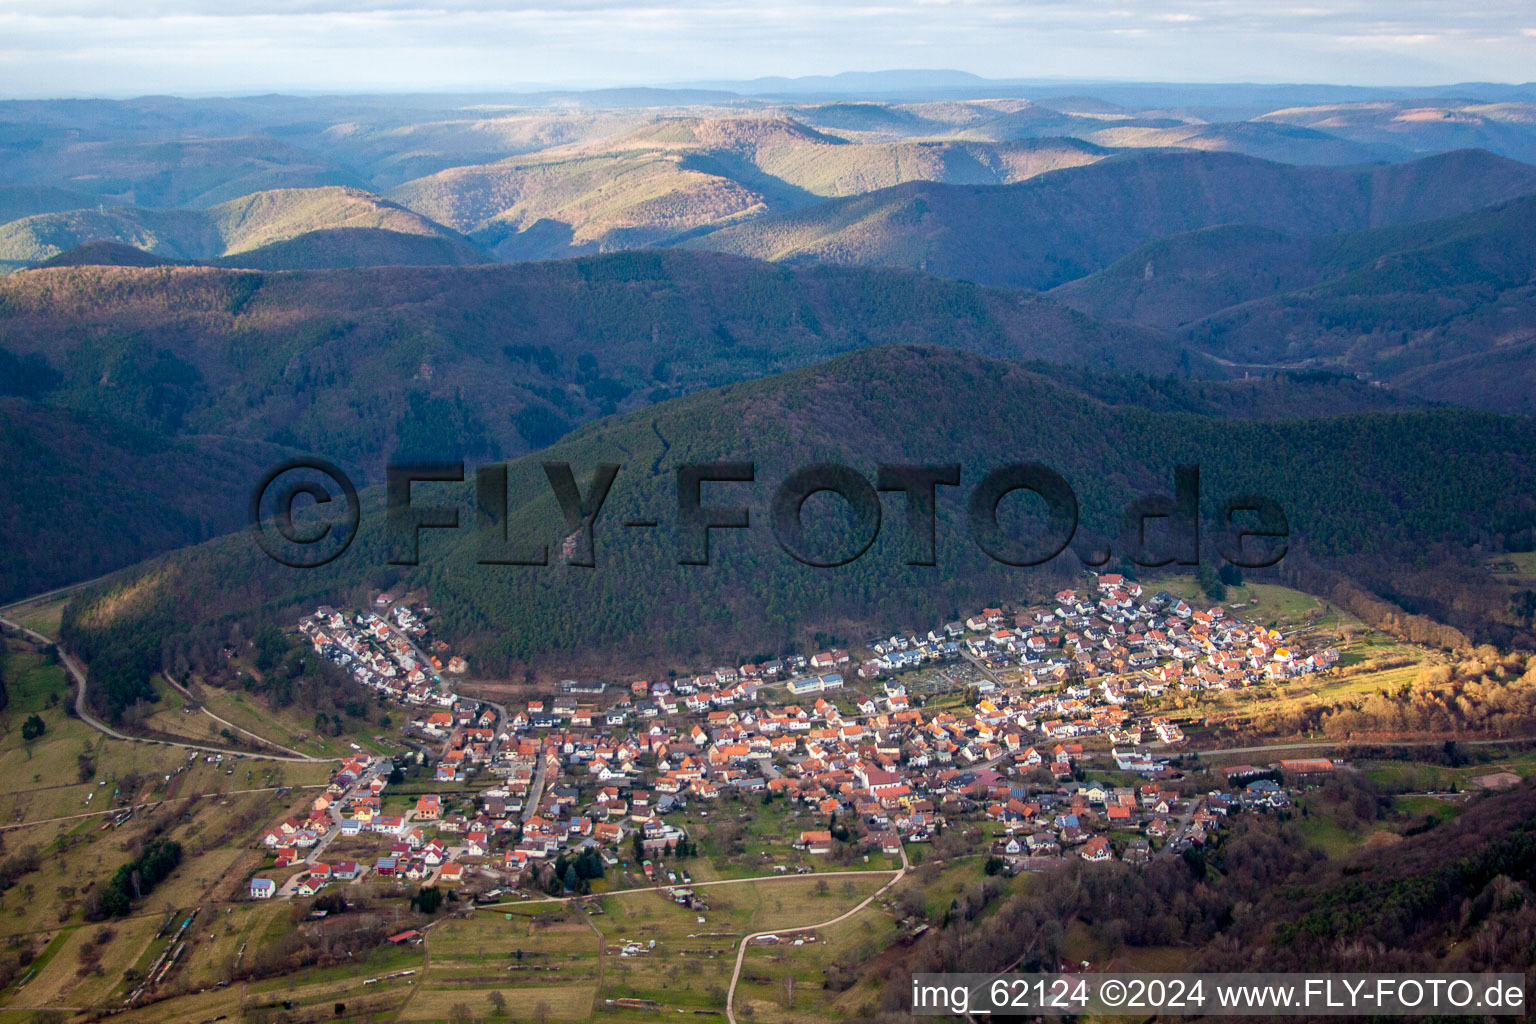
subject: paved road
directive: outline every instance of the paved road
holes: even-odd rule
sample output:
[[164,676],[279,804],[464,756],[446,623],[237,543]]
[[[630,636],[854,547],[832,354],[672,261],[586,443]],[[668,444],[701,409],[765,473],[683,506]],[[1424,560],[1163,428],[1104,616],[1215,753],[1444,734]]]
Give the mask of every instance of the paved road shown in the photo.
[[525,824],[533,817],[539,804],[546,781],[548,760],[541,748],[539,755],[534,778],[520,816],[521,823]]
[[0,606],[0,610],[8,610],[46,603],[57,597],[77,591],[106,578],[110,573],[102,576],[57,588],[43,593],[34,595]]
[[0,624],[13,629],[43,644],[56,644],[61,663],[76,683],[75,705],[77,716],[88,725],[107,736],[118,740],[236,756],[252,759],[291,762],[338,761],[343,759],[256,753],[216,746],[133,736],[121,733],[93,716],[88,709],[86,697],[86,675],[76,660],[52,639],[11,620],[0,617]]
[[981,674],[1000,688],[1005,686],[1002,680],[978,658],[962,646],[961,651],[963,658],[970,662]]
[[329,804],[327,810],[333,824],[324,837],[322,836],[304,859],[308,864],[317,862],[326,849],[342,832],[342,807],[353,794],[378,774],[384,761],[375,760],[358,778]]
[[1164,859],[1172,856],[1175,843],[1186,836],[1193,822],[1197,799],[1190,799],[1185,813],[1174,818],[1171,831],[1167,835],[1164,843],[1153,856],[1159,859]]

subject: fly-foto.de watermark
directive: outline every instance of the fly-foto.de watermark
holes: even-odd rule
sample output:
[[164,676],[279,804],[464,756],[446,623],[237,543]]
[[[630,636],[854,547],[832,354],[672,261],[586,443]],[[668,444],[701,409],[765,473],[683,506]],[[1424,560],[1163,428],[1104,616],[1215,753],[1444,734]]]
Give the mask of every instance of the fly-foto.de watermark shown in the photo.
[[[964,527],[977,548],[998,563],[1019,567],[1043,565],[1070,548],[1088,566],[1103,566],[1117,555],[1145,568],[1201,563],[1200,469],[1183,464],[1173,470],[1174,495],[1143,495],[1124,508],[1116,541],[1091,541],[1079,535],[1079,505],[1072,487],[1060,473],[1036,461],[999,466],[980,476],[965,495]],[[424,500],[413,491],[416,484],[466,482],[465,463],[390,463],[385,474],[385,529],[390,565],[419,565],[423,532],[474,530],[478,564],[489,566],[545,566],[551,563],[551,537],[564,538],[557,557],[569,566],[596,568],[595,539],[605,505],[623,470],[620,463],[593,466],[584,490],[569,462],[543,462],[544,479],[562,519],[541,537],[509,533],[509,476],[506,464],[481,465],[473,471],[475,498],[467,506]],[[947,489],[963,487],[960,464],[880,464],[872,478],[840,463],[815,463],[784,475],[772,489],[766,519],[778,547],[799,563],[820,569],[848,565],[869,551],[881,532],[884,516],[881,493],[890,494],[902,514],[906,565],[937,566],[938,507]],[[316,568],[341,557],[358,533],[362,512],[357,490],[345,473],[327,460],[300,457],[270,468],[250,494],[249,523],[256,542],[272,559],[296,568]],[[617,523],[622,530],[671,529],[677,565],[709,566],[716,534],[755,528],[749,502],[765,496],[755,462],[721,461],[677,466],[671,522],[664,528],[660,518],[630,518]],[[1216,553],[1229,564],[1248,569],[1275,566],[1286,554],[1291,525],[1283,509],[1266,495],[1240,494],[1221,501],[1211,527]],[[831,543],[808,532],[803,510],[811,497],[825,493],[841,499],[846,526]],[[1007,528],[998,513],[1006,497],[1031,494],[1038,528],[1025,532]]]
[[1060,974],[913,974],[909,996],[911,1014],[944,1016],[1023,1015],[1038,1017],[1118,1015],[1206,1017],[1211,1016],[1266,1017],[1395,1016],[1399,1017],[1526,1015],[1525,976],[1519,972],[1407,974],[1250,972],[1153,974],[1098,973]]

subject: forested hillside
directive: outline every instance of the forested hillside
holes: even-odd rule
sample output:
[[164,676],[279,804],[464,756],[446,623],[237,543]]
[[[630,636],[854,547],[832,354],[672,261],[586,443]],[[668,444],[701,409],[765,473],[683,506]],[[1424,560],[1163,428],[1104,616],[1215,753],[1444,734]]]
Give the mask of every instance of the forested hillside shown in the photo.
[[[1536,883],[1536,797],[1528,781],[1514,792],[1473,799],[1465,813],[1446,821],[1430,814],[1399,842],[1366,845],[1347,856],[1329,858],[1315,839],[1305,810],[1239,817],[1220,846],[1156,860],[1147,866],[1070,864],[1047,876],[1051,883],[1006,896],[1003,884],[991,878],[972,884],[954,902],[941,924],[898,958],[882,963],[865,1018],[904,1020],[910,974],[936,971],[1051,970],[1077,943],[1064,921],[1094,936],[1097,948],[1120,963],[1135,964],[1148,955],[1201,972],[1395,972],[1409,974],[1498,971],[1526,961],[1524,951],[1536,937],[1536,908],[1527,895]],[[1309,808],[1364,830],[1391,816],[1392,796],[1352,772],[1307,797]],[[861,975],[837,963],[827,971],[836,985],[849,985]]]
[[[216,652],[231,621],[289,617],[317,602],[355,599],[399,581],[427,588],[444,632],[460,641],[482,671],[640,670],[689,658],[728,660],[850,634],[864,625],[930,625],[977,601],[1007,600],[1053,588],[1078,567],[1071,552],[1042,570],[1008,568],[983,555],[966,529],[966,497],[986,473],[1010,462],[1037,460],[1064,474],[1079,503],[1082,524],[1073,552],[1118,545],[1119,514],[1138,494],[1171,493],[1176,464],[1199,464],[1206,558],[1215,558],[1220,501],[1241,494],[1267,494],[1285,510],[1293,534],[1287,565],[1348,565],[1353,558],[1387,566],[1413,560],[1433,547],[1530,543],[1536,515],[1529,501],[1536,430],[1529,420],[1450,410],[1281,421],[1236,420],[1111,404],[1020,366],[935,347],[897,347],[863,351],[818,366],[694,395],[584,427],[545,452],[510,464],[507,528],[512,543],[548,548],[549,566],[481,565],[470,486],[419,486],[422,504],[459,503],[463,529],[423,533],[418,567],[393,567],[378,493],[365,494],[361,531],[346,555],[320,569],[292,571],[273,564],[242,534],[158,560],[79,600],[69,615],[69,636],[86,654],[110,652],[115,638],[163,635],[167,643]],[[839,568],[817,569],[796,562],[776,545],[768,518],[769,499],[789,471],[819,460],[843,463],[873,480],[879,462],[954,462],[964,467],[961,489],[939,488],[937,568],[907,566],[910,539],[899,504],[889,504],[878,538],[865,556]],[[713,534],[709,565],[684,565],[676,523],[678,465],[722,460],[755,461],[754,484],[708,484],[705,505],[747,505],[754,528]],[[584,489],[599,462],[621,466],[595,530],[592,570],[563,565],[560,553],[566,527],[540,467],[549,460],[569,462]],[[835,498],[817,498],[808,505],[809,543],[829,555],[858,548],[859,535]],[[1044,543],[1046,529],[1030,502],[1010,498],[1001,520],[1014,537]],[[656,520],[654,529],[624,529],[631,520]]]
[[685,244],[767,259],[901,267],[1003,287],[1049,288],[1096,271],[1158,237],[1226,224],[1248,224],[1307,236],[1446,217],[1536,191],[1536,168],[1478,151],[1464,151],[1401,164],[1351,168],[1289,166],[1232,154],[1136,153],[1001,188],[913,183],[736,225],[691,240]]
[[279,446],[223,436],[172,437],[97,413],[52,407],[14,397],[0,399],[0,475],[9,483],[0,490],[0,512],[11,540],[0,546],[0,600],[16,598],[93,577],[142,558],[237,529],[241,524],[243,497],[266,467],[290,454]]
[[374,481],[390,454],[514,455],[545,446],[584,421],[690,391],[800,366],[870,344],[937,343],[997,357],[1045,359],[1169,373],[1188,361],[1155,334],[1129,325],[1104,325],[1046,299],[884,271],[826,268],[780,268],[707,253],[621,254],[571,262],[488,268],[402,268],[303,274],[263,274],[203,269],[64,268],[20,274],[0,282],[0,348],[44,360],[57,376],[46,396],[53,403],[111,413],[170,433],[229,432],[322,453]]

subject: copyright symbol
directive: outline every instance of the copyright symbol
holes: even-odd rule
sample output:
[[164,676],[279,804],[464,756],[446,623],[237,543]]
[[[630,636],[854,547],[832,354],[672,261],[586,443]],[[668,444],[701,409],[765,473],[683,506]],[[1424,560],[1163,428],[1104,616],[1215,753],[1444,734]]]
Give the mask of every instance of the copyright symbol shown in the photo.
[[[250,528],[257,543],[268,556],[282,565],[297,568],[314,568],[324,565],[340,556],[356,538],[360,517],[360,504],[356,488],[346,474],[331,462],[317,458],[293,458],[270,468],[251,492],[248,509]],[[294,522],[294,507],[299,495],[307,495],[315,503],[299,524]],[[337,510],[333,502],[334,493],[339,490],[345,501],[345,510]],[[264,523],[263,507],[270,492],[273,499],[268,507],[270,523]],[[321,509],[330,512],[340,511],[340,515],[330,518],[314,512]]]
[[1104,1005],[1112,1007],[1121,1005],[1127,997],[1127,988],[1124,982],[1112,979],[1108,979],[1102,984],[1099,991],[1099,998]]

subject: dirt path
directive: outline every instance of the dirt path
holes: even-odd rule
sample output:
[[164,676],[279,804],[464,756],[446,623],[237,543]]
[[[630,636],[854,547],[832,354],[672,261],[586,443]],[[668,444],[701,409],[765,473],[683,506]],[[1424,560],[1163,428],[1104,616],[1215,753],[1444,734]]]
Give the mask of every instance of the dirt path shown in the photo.
[[167,672],[163,670],[162,675],[166,682],[188,699],[196,702],[201,712],[216,722],[261,744],[300,759],[313,761],[317,758],[284,746],[237,725],[217,715],[207,708],[206,704],[186,687],[177,681]]
[[[903,845],[901,849],[902,866],[886,884],[851,909],[829,920],[813,925],[764,931],[747,935],[741,941],[727,994],[725,1011],[729,1024],[736,1024],[733,1005],[735,992],[737,988],[747,950],[754,939],[780,931],[796,932],[820,929],[835,925],[859,913],[903,878],[910,870],[910,864]],[[848,874],[847,871],[818,876],[825,877],[835,874]]]
[[[61,663],[76,684],[75,705],[76,715],[89,726],[111,738],[123,741],[165,746],[255,759],[291,762],[340,762],[342,758],[319,758],[303,755],[268,754],[243,751],[217,746],[131,736],[118,731],[95,717],[89,711],[86,696],[86,674],[77,661],[54,640],[12,620],[0,617],[0,624],[16,631],[40,644],[55,644]],[[285,749],[270,741],[261,740],[269,745]]]
[[[778,874],[731,879],[720,879],[688,883],[687,888],[695,889],[705,887],[760,882],[784,881],[809,878],[817,879],[870,877],[885,874],[894,874],[893,882],[907,871],[905,854],[903,849],[903,868],[897,871],[883,870],[854,870],[827,872],[814,872],[810,874]],[[561,903],[591,899],[599,899],[609,896],[658,891],[668,886],[662,884],[637,886],[583,895],[559,896],[542,896],[524,900],[493,903],[479,905],[475,909],[494,910],[509,907],[516,907],[545,902]]]
[[[168,801],[172,798],[168,796],[159,800],[145,801],[126,807],[114,808],[0,825],[0,831],[19,829],[40,825],[91,817],[118,814],[128,810],[136,811]],[[327,784],[307,784],[303,785],[279,786],[201,793],[192,795],[189,799],[204,799],[246,794],[309,789],[325,789]]]

